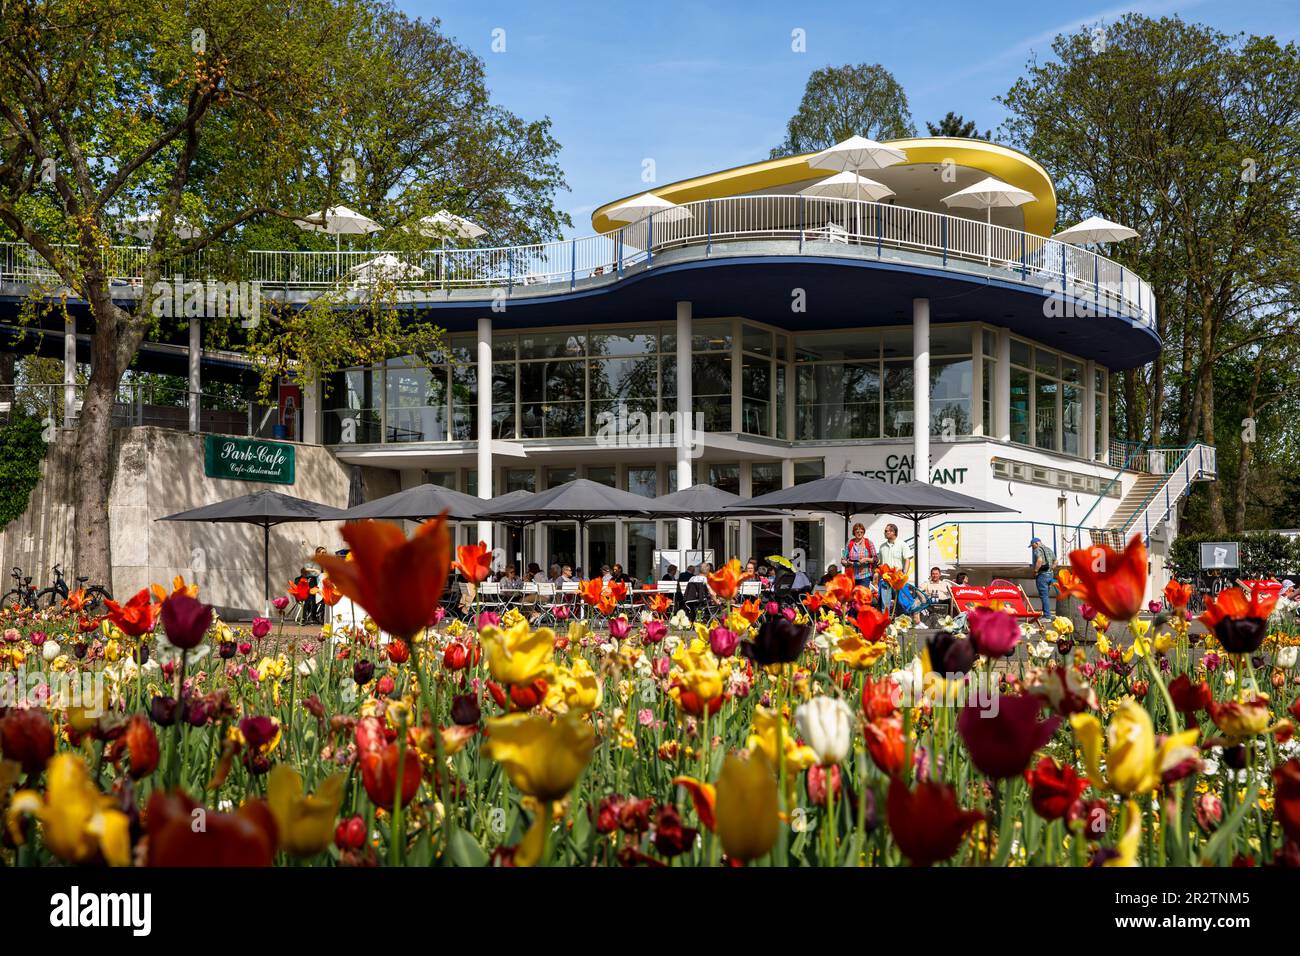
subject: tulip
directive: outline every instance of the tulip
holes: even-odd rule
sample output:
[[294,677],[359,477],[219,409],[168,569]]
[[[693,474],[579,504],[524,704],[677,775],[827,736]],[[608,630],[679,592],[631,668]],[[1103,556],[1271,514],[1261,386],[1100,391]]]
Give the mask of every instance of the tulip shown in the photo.
[[996,711],[970,706],[962,708],[958,716],[958,730],[966,744],[973,764],[985,775],[995,779],[1004,779],[1021,775],[1027,768],[1035,752],[1049,741],[1061,721],[1056,715],[1044,721],[1038,721],[1041,703],[1035,695],[1000,697]]
[[481,719],[481,710],[477,695],[473,694],[455,695],[452,701],[450,711],[452,719],[458,726],[477,726]]
[[[148,866],[180,867],[272,866],[277,844],[277,825],[270,808],[261,800],[248,800],[235,813],[224,813],[202,808],[181,791],[166,793],[158,789],[150,796],[145,817],[146,829],[149,835],[147,861]],[[202,827],[195,827],[195,820],[203,820]]]
[[25,773],[31,776],[39,774],[53,755],[55,750],[54,730],[47,715],[42,709],[10,709],[0,717],[0,754],[4,759],[17,762]]
[[742,655],[763,666],[795,662],[799,658],[810,636],[811,628],[807,625],[801,625],[779,616],[766,619],[759,630],[757,638],[740,644]]
[[738,590],[740,582],[744,577],[739,560],[734,558],[715,571],[710,573],[706,576],[708,584],[713,593],[724,600],[728,600],[734,597]]
[[372,661],[365,659],[361,659],[354,662],[353,671],[353,679],[358,686],[364,686],[372,680],[374,674],[375,666]]
[[1277,601],[1277,593],[1266,593],[1257,587],[1248,601],[1240,587],[1225,588],[1217,597],[1215,603],[1196,619],[1213,632],[1226,651],[1235,654],[1253,654],[1261,645],[1267,633],[1267,621]]
[[891,620],[890,616],[870,606],[866,606],[859,611],[854,621],[865,642],[872,643],[880,640],[888,626]]
[[629,632],[631,626],[629,620],[624,616],[619,616],[609,620],[609,631],[612,638],[616,640],[621,640],[625,638]]
[[777,780],[767,755],[761,750],[755,750],[745,759],[735,754],[727,754],[715,787],[714,815],[716,832],[727,857],[747,863],[767,854],[776,842],[779,825],[777,791]]
[[404,641],[400,639],[395,639],[386,646],[386,654],[389,660],[394,663],[399,665],[408,661],[410,657],[410,652],[409,645]]
[[446,647],[443,657],[443,665],[445,669],[452,671],[464,670],[470,664],[470,650],[466,645],[458,641],[454,641]]
[[396,687],[395,681],[391,675],[385,674],[376,684],[375,692],[377,696],[382,697],[390,696],[394,691]]
[[1062,819],[1087,788],[1087,781],[1079,776],[1072,766],[1060,766],[1051,757],[1043,756],[1034,769],[1025,771],[1025,777],[1029,785],[1031,805],[1038,815],[1047,820]]
[[581,715],[567,714],[554,721],[524,714],[512,714],[490,720],[488,725],[489,739],[482,749],[483,754],[501,764],[510,780],[521,792],[542,801],[559,801],[573,788],[590,759],[594,748],[594,730]]
[[896,775],[906,766],[907,756],[907,744],[902,717],[892,716],[877,719],[865,724],[863,728],[868,752],[874,762],[881,771],[890,776]]
[[818,761],[823,766],[837,764],[845,760],[851,751],[853,731],[853,712],[841,699],[819,696],[800,706],[795,713],[795,723],[800,735],[817,755]]
[[124,749],[129,753],[131,778],[138,780],[149,775],[157,768],[160,757],[159,744],[155,733],[147,718],[139,713],[131,717],[122,733],[109,748],[108,757],[114,764],[119,761]]
[[251,642],[240,642],[238,645],[238,651],[241,655],[246,656],[250,655],[253,650],[253,646]]
[[168,640],[173,646],[184,649],[192,649],[202,642],[213,621],[213,609],[186,594],[170,596],[162,605],[161,618]]
[[382,630],[394,636],[408,640],[423,630],[440,601],[449,570],[449,545],[445,516],[423,523],[409,540],[398,525],[380,521],[348,522],[341,532],[351,548],[350,560],[322,554],[318,561],[341,592],[361,606]]
[[1276,819],[1289,839],[1293,842],[1300,843],[1300,758],[1292,758],[1276,768],[1273,773],[1275,802],[1274,814]]
[[335,830],[335,845],[341,850],[361,850],[365,845],[367,833],[364,818],[358,814],[340,822]]
[[59,657],[62,652],[60,645],[55,640],[49,640],[42,646],[42,658],[47,663],[52,662]]
[[155,607],[150,598],[150,592],[148,588],[139,590],[124,606],[110,600],[105,600],[105,605],[108,610],[105,617],[130,637],[139,637],[153,629],[154,623]]
[[272,630],[272,626],[269,619],[262,617],[255,617],[252,622],[251,629],[251,635],[256,639],[261,639],[267,636]]
[[725,627],[715,627],[709,631],[709,642],[711,650],[718,658],[723,659],[731,657],[735,652],[739,644],[739,637],[734,631]]
[[342,802],[346,775],[341,772],[333,774],[320,783],[315,795],[304,795],[302,777],[287,764],[278,764],[271,772],[267,781],[267,802],[276,822],[279,848],[295,856],[308,857],[323,852],[331,842],[335,820]]
[[1222,821],[1224,814],[1224,807],[1221,799],[1216,793],[1204,793],[1195,799],[1195,816],[1198,823],[1206,832],[1213,832]]
[[900,778],[895,777],[890,783],[886,804],[888,824],[895,841],[902,853],[916,866],[928,866],[947,859],[956,853],[967,833],[974,825],[984,820],[983,814],[977,811],[962,810],[959,806],[955,789],[949,785],[931,782],[918,783],[915,790],[910,790]]
[[1004,611],[981,607],[975,607],[967,615],[971,641],[976,651],[988,658],[1000,658],[1010,654],[1021,637],[1019,625],[1015,617]]
[[814,805],[826,807],[828,779],[837,804],[842,798],[843,779],[838,764],[827,767],[815,764],[806,771],[806,787],[809,799]]
[[1223,704],[1211,702],[1208,708],[1211,718],[1215,724],[1229,739],[1235,743],[1263,733],[1268,729],[1271,718],[1268,697],[1257,696],[1251,699],[1231,701]]
[[1140,536],[1135,534],[1123,552],[1118,552],[1103,544],[1073,551],[1069,556],[1073,572],[1086,592],[1089,604],[1111,619],[1130,620],[1136,617],[1142,605],[1147,579],[1147,549]]
[[1180,713],[1189,714],[1207,710],[1213,701],[1212,691],[1208,683],[1204,681],[1194,686],[1186,674],[1182,674],[1169,683],[1168,690],[1174,706]]
[[[418,755],[410,748],[402,755],[401,770],[399,774],[399,746],[396,742],[363,750],[359,745],[358,758],[361,768],[363,785],[370,799],[375,806],[391,812],[397,798],[397,789],[399,776],[401,780],[401,803],[403,807],[413,799],[420,786],[422,770]],[[360,724],[358,730],[358,740],[360,740]]]
[[695,844],[698,834],[698,829],[685,826],[678,811],[674,805],[665,803],[657,811],[653,841],[655,848],[664,856],[670,858],[677,856],[687,851]]
[[653,644],[661,642],[666,637],[668,630],[667,626],[664,622],[657,620],[652,620],[646,622],[642,627],[642,641],[647,644]]
[[1107,744],[1105,776],[1100,769],[1103,733],[1100,722],[1093,714],[1083,713],[1071,715],[1071,725],[1083,751],[1085,764],[1090,782],[1100,789],[1108,788],[1126,796],[1150,792],[1161,782],[1162,774],[1194,754],[1199,731],[1192,729],[1169,737],[1157,746],[1150,715],[1132,699],[1124,700],[1111,717],[1105,732]]
[[1172,579],[1166,584],[1163,593],[1166,602],[1172,609],[1180,609],[1185,608],[1193,595],[1193,588],[1191,584],[1184,584]]
[[1300,648],[1294,645],[1279,648],[1276,659],[1277,666],[1286,669],[1293,668],[1296,664]]
[[172,726],[175,722],[177,707],[177,702],[175,698],[168,696],[156,695],[152,699],[150,707],[150,715],[152,720],[160,726]]
[[22,790],[13,794],[9,804],[10,834],[20,846],[23,842],[23,829],[12,822],[24,815],[34,816],[41,824],[42,841],[45,848],[64,861],[76,864],[88,864],[103,861],[112,866],[125,866],[131,863],[130,820],[126,814],[115,808],[116,801],[98,790],[82,758],[65,752],[50,759],[46,768],[46,789],[44,795],[32,790]]
[[894,715],[902,691],[894,680],[887,676],[878,681],[868,675],[864,680],[862,695],[862,709],[867,721],[873,721]]
[[512,686],[526,686],[539,679],[547,680],[552,676],[555,635],[550,628],[539,628],[534,632],[525,620],[507,629],[488,627],[479,636],[487,660],[489,671],[495,681]]
[[976,660],[976,651],[972,642],[945,631],[934,634],[927,641],[924,654],[929,664],[922,664],[926,671],[936,673],[947,679],[955,679],[968,672]]
[[485,543],[481,542],[470,545],[461,545],[457,547],[457,560],[454,565],[455,569],[469,582],[475,584],[483,582],[491,574],[492,552]]

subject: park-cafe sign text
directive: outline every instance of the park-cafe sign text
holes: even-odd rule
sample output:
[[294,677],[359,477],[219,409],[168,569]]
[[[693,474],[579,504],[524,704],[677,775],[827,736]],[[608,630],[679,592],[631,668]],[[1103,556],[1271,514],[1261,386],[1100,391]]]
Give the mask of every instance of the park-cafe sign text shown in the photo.
[[[894,484],[912,481],[915,459],[910,455],[891,453],[884,460],[884,467],[877,469],[867,468],[858,470],[865,477]],[[952,468],[934,468],[930,483],[936,485],[944,485],[965,484],[968,467],[954,467]]]
[[207,477],[292,485],[295,480],[295,448],[291,445],[210,435],[205,437],[205,473]]

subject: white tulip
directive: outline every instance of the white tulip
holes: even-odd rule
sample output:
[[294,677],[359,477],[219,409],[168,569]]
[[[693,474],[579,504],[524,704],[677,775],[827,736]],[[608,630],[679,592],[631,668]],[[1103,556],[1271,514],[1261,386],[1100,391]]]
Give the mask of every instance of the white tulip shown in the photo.
[[795,713],[795,722],[800,735],[817,755],[822,765],[838,764],[848,756],[852,746],[854,718],[852,710],[839,698],[819,696],[800,706]]
[[1300,652],[1300,647],[1292,645],[1280,648],[1277,654],[1277,666],[1287,669],[1294,667],[1296,665],[1298,652]]
[[42,656],[45,662],[53,662],[61,653],[61,647],[56,641],[48,640],[42,645]]

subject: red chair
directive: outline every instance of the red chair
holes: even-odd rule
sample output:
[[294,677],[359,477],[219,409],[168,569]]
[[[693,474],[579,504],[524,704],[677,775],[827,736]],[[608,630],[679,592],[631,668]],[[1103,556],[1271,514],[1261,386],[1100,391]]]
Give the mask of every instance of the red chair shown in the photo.
[[1275,579],[1242,579],[1239,583],[1245,586],[1249,591],[1252,596],[1258,591],[1262,597],[1269,594],[1280,595],[1282,588],[1281,582]]
[[1042,613],[1033,609],[1029,602],[1028,597],[1020,586],[1004,579],[997,579],[985,589],[988,599],[999,601],[1005,606],[1011,608],[1017,617],[1035,620],[1042,617]]
[[986,604],[988,597],[985,588],[971,585],[953,586],[950,590],[952,600],[957,613],[966,613],[976,606]]

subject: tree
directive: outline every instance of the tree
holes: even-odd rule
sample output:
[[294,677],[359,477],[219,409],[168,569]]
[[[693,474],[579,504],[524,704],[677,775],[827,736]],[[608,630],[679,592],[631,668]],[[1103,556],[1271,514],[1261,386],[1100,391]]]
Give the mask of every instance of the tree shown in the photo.
[[822,150],[853,135],[882,140],[903,138],[915,135],[906,94],[891,73],[879,64],[819,68],[810,75],[799,108],[789,121],[784,142],[770,152],[773,158]]
[[927,121],[926,126],[930,135],[947,137],[991,139],[991,131],[986,131],[981,135],[974,120],[965,120],[965,117],[950,110],[937,124]]
[[[306,244],[324,241],[293,226],[292,221],[353,194],[400,207],[402,189],[424,176],[430,200],[448,198],[454,210],[493,209],[505,233],[544,236],[564,220],[551,206],[551,191],[562,187],[546,122],[529,124],[491,107],[482,86],[482,67],[427,25],[416,25],[375,0],[297,0],[277,5],[248,0],[8,0],[0,6],[0,226],[35,249],[58,276],[58,284],[86,303],[93,326],[91,369],[75,434],[78,569],[104,581],[111,573],[108,507],[113,402],[117,387],[145,338],[175,331],[149,309],[148,293],[134,309],[113,300],[111,250],[114,224],[124,216],[156,210],[156,227],[142,259],[143,290],[182,268],[185,257],[204,252],[209,270],[225,263],[227,279],[240,277],[240,250],[277,236]],[[467,178],[476,192],[459,204],[455,180],[489,162],[517,160],[514,172]],[[407,114],[397,108],[435,75],[442,80]],[[173,229],[179,216],[200,228],[196,237],[180,240]],[[480,124],[458,114],[467,105],[482,108]],[[435,152],[438,160],[420,165],[421,150]],[[343,160],[359,147],[355,173]]]
[[[1141,237],[1111,250],[1113,259],[1151,282],[1157,306],[1157,329],[1166,347],[1150,368],[1124,373],[1115,420],[1129,438],[1161,443],[1199,440],[1220,447],[1220,482],[1209,484],[1191,513],[1211,531],[1222,532],[1229,521],[1223,500],[1242,481],[1297,464],[1294,440],[1271,462],[1261,460],[1262,447],[1242,456],[1242,422],[1223,423],[1217,409],[1231,392],[1219,378],[1243,362],[1251,372],[1262,348],[1264,370],[1281,355],[1275,344],[1296,334],[1295,311],[1300,274],[1300,49],[1265,37],[1226,34],[1177,19],[1126,15],[1102,33],[1087,27],[1054,40],[1055,60],[1033,64],[1000,101],[1011,113],[1003,128],[1010,140],[1041,161],[1054,174],[1062,217],[1075,219],[1096,213],[1131,225]],[[1239,504],[1231,510],[1235,521],[1246,512]],[[1253,373],[1236,380],[1249,390]],[[1285,398],[1295,411],[1294,389]]]

